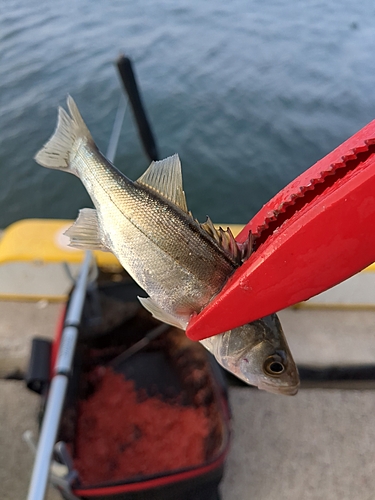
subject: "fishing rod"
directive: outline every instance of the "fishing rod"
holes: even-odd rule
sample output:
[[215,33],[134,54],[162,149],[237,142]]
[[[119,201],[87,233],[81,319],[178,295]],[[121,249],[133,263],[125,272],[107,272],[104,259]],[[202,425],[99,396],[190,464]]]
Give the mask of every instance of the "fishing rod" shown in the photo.
[[152,161],[157,161],[159,157],[155,139],[151,129],[150,123],[147,117],[138,86],[132,64],[129,58],[121,54],[116,63],[124,88],[128,96],[137,125],[139,134],[145,151],[148,157]]
[[57,360],[54,367],[54,372],[48,396],[39,439],[36,454],[27,500],[44,500],[50,471],[50,466],[58,430],[73,360],[87,287],[91,265],[93,258],[91,251],[87,251],[67,310]]

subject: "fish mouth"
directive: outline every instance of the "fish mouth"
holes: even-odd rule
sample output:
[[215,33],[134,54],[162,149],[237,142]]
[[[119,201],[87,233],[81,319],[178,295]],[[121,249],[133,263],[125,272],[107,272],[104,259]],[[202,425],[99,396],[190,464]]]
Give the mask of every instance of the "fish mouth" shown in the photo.
[[274,394],[279,394],[293,396],[297,394],[300,386],[300,383],[296,383],[298,384],[287,386],[277,386],[266,384],[263,385],[259,388]]
[[284,387],[279,391],[284,395],[288,395],[293,396],[297,394],[300,386],[300,384],[296,384],[298,385],[288,387]]

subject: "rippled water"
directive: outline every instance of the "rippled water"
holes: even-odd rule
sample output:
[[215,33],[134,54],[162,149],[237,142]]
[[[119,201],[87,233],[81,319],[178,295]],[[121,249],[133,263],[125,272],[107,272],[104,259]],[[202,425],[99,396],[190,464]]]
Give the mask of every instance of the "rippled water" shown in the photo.
[[[241,0],[206,2],[141,1],[111,0],[104,2],[64,0],[2,0],[0,18],[0,228],[23,217],[75,218],[78,208],[92,205],[79,181],[71,175],[38,167],[32,157],[54,130],[57,105],[64,105],[68,93],[74,97],[99,147],[105,151],[115,116],[121,90],[113,62],[121,51],[132,57],[148,113],[163,157],[178,151],[181,158],[189,208],[201,221],[207,213],[216,221],[245,222],[276,192],[297,175],[375,117],[375,8],[373,2],[343,0],[339,2],[305,1],[296,2]],[[115,164],[131,178],[136,179],[145,169],[148,163],[140,145],[131,114],[127,112]]]

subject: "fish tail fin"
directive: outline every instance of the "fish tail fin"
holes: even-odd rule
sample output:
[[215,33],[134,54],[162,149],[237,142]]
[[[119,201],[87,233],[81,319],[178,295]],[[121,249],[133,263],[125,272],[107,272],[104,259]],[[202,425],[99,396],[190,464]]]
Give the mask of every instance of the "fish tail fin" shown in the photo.
[[74,157],[80,143],[79,139],[83,139],[94,144],[92,137],[84,122],[74,101],[71,96],[68,96],[67,103],[70,114],[66,112],[63,108],[59,107],[57,125],[53,135],[38,153],[34,157],[36,162],[45,167],[54,169],[71,170],[70,166],[71,158]]

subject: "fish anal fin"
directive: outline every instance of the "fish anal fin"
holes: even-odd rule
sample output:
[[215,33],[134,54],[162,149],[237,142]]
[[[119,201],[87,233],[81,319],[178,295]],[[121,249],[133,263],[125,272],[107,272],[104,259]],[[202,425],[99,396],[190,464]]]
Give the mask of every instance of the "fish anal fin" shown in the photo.
[[158,320],[176,327],[185,330],[187,326],[187,322],[182,321],[184,320],[179,321],[179,319],[163,310],[154,300],[149,297],[148,298],[138,297],[138,299],[144,308],[147,310]]
[[79,211],[79,215],[77,219],[74,223],[64,234],[70,238],[70,246],[81,249],[86,249],[108,251],[108,248],[106,247],[98,219],[97,212],[95,209],[86,208]]
[[178,155],[176,154],[160,161],[152,162],[148,169],[144,173],[136,182],[147,187],[157,192],[187,213],[188,212],[185,195],[183,189],[181,165]]

